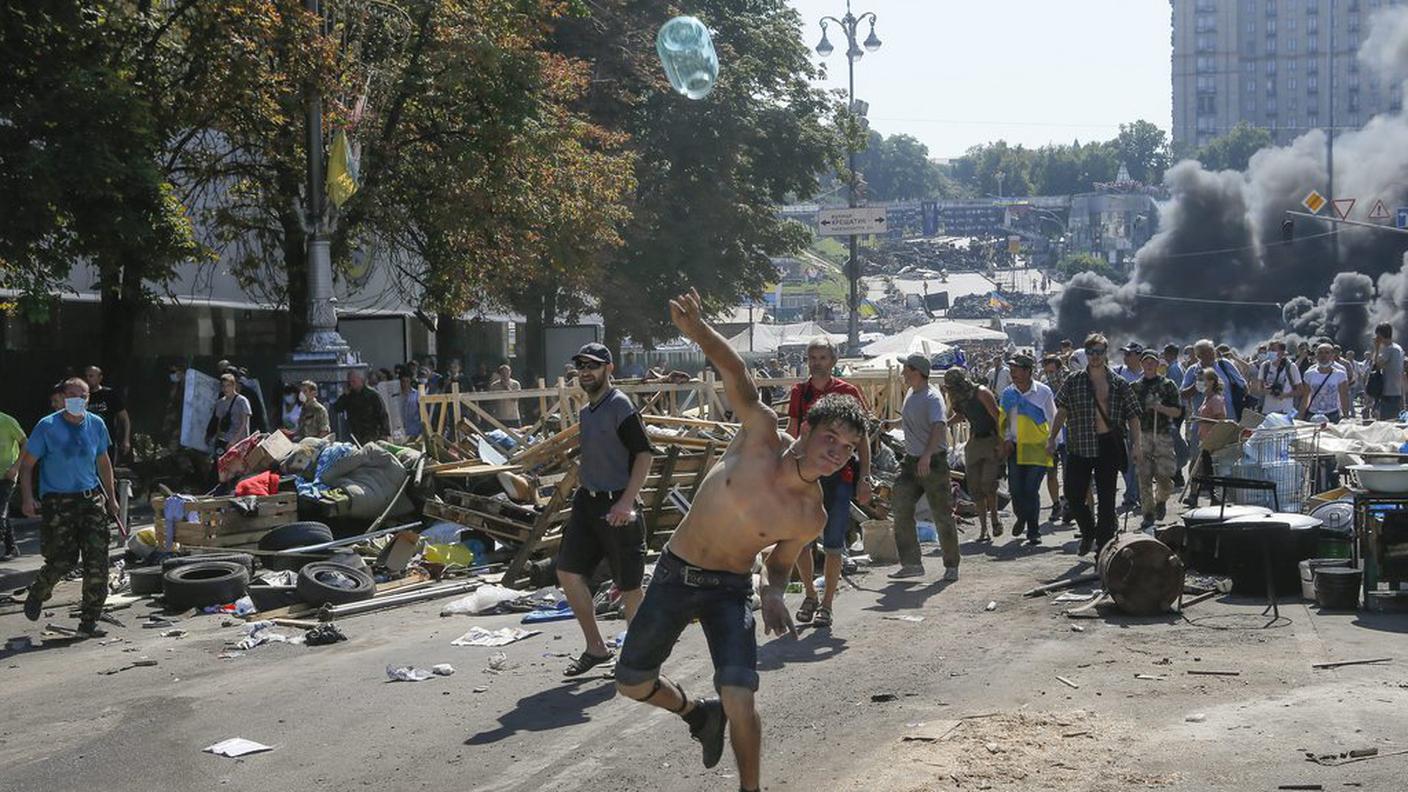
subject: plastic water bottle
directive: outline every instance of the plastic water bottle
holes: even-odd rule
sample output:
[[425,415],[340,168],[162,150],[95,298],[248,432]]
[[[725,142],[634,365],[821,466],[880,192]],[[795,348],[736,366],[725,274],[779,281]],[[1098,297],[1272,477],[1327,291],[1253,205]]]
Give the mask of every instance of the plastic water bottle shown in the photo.
[[707,27],[697,18],[690,16],[679,16],[670,20],[662,26],[657,36],[657,51],[669,81],[675,90],[691,99],[702,99],[712,91],[717,81],[719,69],[719,62]]

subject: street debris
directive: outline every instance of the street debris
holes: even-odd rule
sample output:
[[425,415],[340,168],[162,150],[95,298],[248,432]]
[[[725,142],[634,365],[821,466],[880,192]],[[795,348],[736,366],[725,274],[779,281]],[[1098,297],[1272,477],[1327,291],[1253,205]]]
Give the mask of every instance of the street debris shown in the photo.
[[484,669],[485,673],[497,674],[509,669],[509,665],[507,655],[502,652],[497,652],[489,658],[487,667]]
[[389,666],[386,667],[386,674],[391,681],[397,681],[418,682],[427,680],[436,675],[432,671],[423,668],[408,666]]
[[901,742],[936,742],[945,738],[961,724],[961,720],[943,720],[930,723],[920,722],[907,724],[908,731],[901,738]]
[[161,637],[174,638],[178,639],[185,637],[188,633],[186,630],[177,628],[178,629],[173,629],[167,630],[161,633]]
[[989,601],[985,607],[985,611],[995,611],[997,607],[997,601]]
[[143,667],[154,667],[158,665],[158,661],[146,658],[142,658],[133,661],[123,666],[103,670],[98,672],[101,675],[113,675],[129,669]]
[[1240,676],[1241,672],[1234,670],[1211,670],[1189,669],[1185,672],[1190,675],[1213,676]]
[[274,750],[274,747],[243,738],[236,737],[224,740],[207,747],[202,751],[231,758],[236,758],[255,753]]
[[298,644],[304,643],[306,636],[290,636],[274,631],[275,623],[270,620],[264,620],[245,625],[245,637],[234,644],[232,648],[247,651],[263,644],[275,642]]
[[1388,657],[1381,658],[1361,659],[1329,662],[1312,664],[1312,669],[1331,669],[1356,665],[1375,664],[1389,662],[1394,658]]
[[882,694],[873,694],[870,698],[871,702],[876,703],[885,703],[894,701],[898,699],[897,694],[887,693]]
[[1144,674],[1135,674],[1134,678],[1138,680],[1153,681],[1167,681],[1167,676]]
[[1073,689],[1079,689],[1080,685],[1067,678],[1063,676],[1057,675],[1056,679],[1065,685]]
[[309,629],[304,636],[304,642],[309,646],[315,646],[328,645],[348,640],[345,634],[332,622],[326,622]]
[[1307,760],[1324,766],[1335,766],[1366,761],[1374,759],[1408,754],[1408,749],[1404,749],[1382,752],[1377,748],[1369,747],[1339,753],[1319,754],[1312,752],[1306,752]]
[[888,620],[900,621],[914,623],[919,623],[924,621],[925,616],[909,615],[887,615],[882,617],[883,619]]
[[[1099,574],[1092,573],[1065,580],[1061,580],[1035,587],[1024,592],[1023,596],[1029,598],[1039,596],[1044,594],[1094,582],[1098,582],[1100,578]],[[1065,601],[1080,601],[1075,599],[1062,599],[1068,595],[1063,594],[1054,600],[1058,602]],[[1089,595],[1069,595],[1085,599],[1089,598]]]
[[479,646],[490,647],[503,646],[541,633],[538,631],[531,631],[512,627],[508,627],[492,631],[476,626],[471,628],[468,632],[450,642],[454,646]]
[[1205,713],[1194,713],[1185,717],[1185,722],[1192,723],[1202,723],[1206,721],[1207,717]]
[[438,676],[450,676],[455,673],[455,669],[447,663],[432,665],[431,672]]
[[1070,628],[1072,632],[1082,633],[1085,632],[1085,627],[1081,625],[1071,625]]

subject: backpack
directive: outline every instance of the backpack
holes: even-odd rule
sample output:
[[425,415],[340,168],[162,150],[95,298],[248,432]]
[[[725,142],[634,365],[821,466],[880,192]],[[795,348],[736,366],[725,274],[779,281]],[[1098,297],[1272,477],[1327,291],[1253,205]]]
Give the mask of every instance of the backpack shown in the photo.
[[1251,399],[1245,386],[1239,386],[1236,379],[1224,366],[1230,363],[1225,360],[1217,360],[1216,364],[1221,370],[1228,383],[1228,395],[1227,400],[1234,420],[1241,421],[1243,409],[1247,407],[1255,407],[1255,400]]

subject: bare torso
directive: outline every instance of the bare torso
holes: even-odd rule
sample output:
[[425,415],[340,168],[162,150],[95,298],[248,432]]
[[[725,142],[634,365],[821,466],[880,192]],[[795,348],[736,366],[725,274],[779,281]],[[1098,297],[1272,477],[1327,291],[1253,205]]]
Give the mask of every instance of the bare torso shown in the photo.
[[751,572],[758,551],[790,538],[809,541],[819,536],[825,520],[820,484],[799,487],[799,474],[793,458],[785,453],[791,439],[776,431],[773,437],[750,437],[746,430],[735,439],[717,465],[707,474],[688,512],[669,541],[669,549],[687,563],[705,569],[743,573]]
[[1095,418],[1096,431],[1101,434],[1112,431],[1103,416],[1109,413],[1110,395],[1110,381],[1102,374],[1096,374],[1092,373],[1090,378],[1094,397],[1101,409],[1097,410]]

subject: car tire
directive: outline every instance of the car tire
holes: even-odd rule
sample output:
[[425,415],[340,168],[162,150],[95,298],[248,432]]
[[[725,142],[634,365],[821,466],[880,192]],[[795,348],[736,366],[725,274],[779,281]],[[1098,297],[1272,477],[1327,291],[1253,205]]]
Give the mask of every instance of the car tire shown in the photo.
[[231,603],[246,595],[249,583],[249,572],[243,564],[232,561],[209,561],[183,565],[165,572],[163,576],[164,599],[168,609],[183,610]]
[[163,593],[163,578],[165,570],[159,566],[136,567],[129,570],[129,586],[132,594],[138,596],[155,596]]
[[209,561],[228,561],[242,564],[252,575],[254,570],[254,556],[247,553],[229,552],[231,553],[214,553],[168,558],[162,562],[161,567],[163,572],[182,566]]
[[[337,605],[370,599],[375,593],[375,582],[369,573],[346,565],[329,562],[318,561],[307,564],[300,570],[297,585],[299,596],[308,604],[320,606],[324,604]],[[335,575],[344,576],[355,581],[355,588],[344,588],[327,580]]]
[[320,544],[333,541],[332,530],[325,524],[320,522],[305,521],[291,523],[272,529],[259,539],[258,548],[265,551],[281,551],[304,546]]

